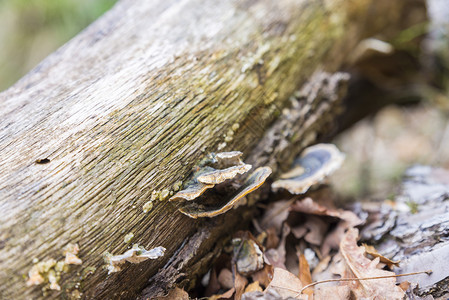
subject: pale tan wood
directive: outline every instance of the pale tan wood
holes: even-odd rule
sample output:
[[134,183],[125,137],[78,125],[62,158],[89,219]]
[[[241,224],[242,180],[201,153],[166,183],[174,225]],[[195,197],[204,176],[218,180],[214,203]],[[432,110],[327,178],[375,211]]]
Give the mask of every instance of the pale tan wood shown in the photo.
[[[142,207],[154,190],[171,189],[176,182],[187,179],[192,167],[209,152],[221,150],[238,150],[244,152],[244,158],[255,166],[287,167],[288,162],[304,145],[312,143],[336,114],[332,101],[320,100],[303,112],[301,128],[292,127],[293,140],[272,153],[267,141],[271,141],[269,129],[273,121],[282,116],[282,109],[289,105],[288,98],[318,69],[335,71],[344,64],[351,51],[367,33],[381,33],[386,27],[395,32],[401,29],[398,13],[408,1],[339,0],[331,1],[262,0],[258,1],[173,1],[121,1],[109,12],[49,57],[11,88],[0,94],[0,209],[2,216],[0,227],[0,299],[75,297],[79,291],[84,298],[132,298],[140,292],[159,269],[185,249],[197,249],[196,255],[206,255],[220,236],[251,215],[251,209],[242,212],[231,212],[214,220],[193,220],[177,212],[175,205],[158,201],[149,213],[144,213]],[[26,278],[35,258],[42,260],[62,258],[62,250],[68,243],[79,243],[82,266],[73,266],[60,280],[61,291],[42,292],[42,286],[26,287]],[[163,246],[168,250],[163,258],[135,265],[126,265],[124,271],[109,276],[104,268],[103,252],[121,254],[128,249],[123,237],[131,231],[134,235],[133,241],[148,248]],[[240,125],[232,140],[225,141],[225,136],[236,122]],[[192,273],[204,267],[200,260],[191,260]],[[93,266],[96,270],[88,276],[78,276]],[[163,277],[174,278],[179,275],[180,268]],[[50,159],[47,164],[37,164],[38,159]],[[377,16],[372,9],[382,2]],[[184,243],[192,248],[180,247]]]

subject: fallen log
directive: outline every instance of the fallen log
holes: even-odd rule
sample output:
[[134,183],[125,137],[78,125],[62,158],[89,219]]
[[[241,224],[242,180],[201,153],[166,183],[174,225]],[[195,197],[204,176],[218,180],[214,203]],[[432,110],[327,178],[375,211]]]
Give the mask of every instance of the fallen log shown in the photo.
[[382,204],[371,205],[367,210],[369,214],[367,225],[361,232],[362,239],[374,245],[379,252],[395,261],[399,261],[399,268],[395,268],[395,273],[400,274],[423,271],[432,271],[427,274],[422,274],[407,278],[399,278],[399,282],[407,281],[412,285],[407,295],[409,299],[444,299],[448,297],[449,279],[449,272],[446,267],[446,262],[449,257],[449,232],[448,228],[449,216],[447,212],[449,208],[448,196],[449,192],[449,174],[448,170],[426,166],[414,166],[406,171],[401,187],[401,191],[394,198],[394,205]]
[[[356,45],[364,38],[376,35],[388,40],[417,21],[415,11],[423,12],[422,1],[290,1],[244,1],[240,2],[176,1],[123,1],[49,57],[7,91],[0,94],[0,138],[1,144],[0,207],[3,215],[0,227],[0,299],[35,298],[93,298],[122,299],[135,298],[147,286],[141,297],[150,298],[161,294],[174,283],[188,287],[195,284],[195,276],[205,270],[220,248],[221,238],[248,220],[255,209],[251,206],[232,211],[213,219],[191,219],[178,212],[178,205],[165,201],[150,201],[156,195],[163,200],[188,179],[193,168],[211,152],[238,150],[252,167],[269,166],[275,178],[278,169],[285,169],[302,148],[318,140],[321,134],[328,134],[338,113],[348,76],[339,73],[332,75],[320,71],[335,72],[344,66]],[[121,254],[130,248],[130,240],[148,249],[161,246],[166,248],[165,256],[135,264],[126,263],[121,271],[107,275],[104,253]],[[310,81],[295,98],[290,98],[306,81]],[[74,259],[61,263],[64,251]]]

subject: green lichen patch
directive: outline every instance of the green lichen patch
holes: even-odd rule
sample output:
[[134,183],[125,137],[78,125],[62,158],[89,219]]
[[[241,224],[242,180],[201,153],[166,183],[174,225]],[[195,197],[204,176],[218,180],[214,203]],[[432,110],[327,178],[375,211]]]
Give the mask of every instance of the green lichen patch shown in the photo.
[[152,210],[153,206],[153,202],[151,201],[147,201],[143,206],[142,208],[144,213],[147,213]]
[[131,242],[131,241],[134,237],[134,235],[131,231],[130,233],[126,234],[124,238],[124,242],[127,244]]

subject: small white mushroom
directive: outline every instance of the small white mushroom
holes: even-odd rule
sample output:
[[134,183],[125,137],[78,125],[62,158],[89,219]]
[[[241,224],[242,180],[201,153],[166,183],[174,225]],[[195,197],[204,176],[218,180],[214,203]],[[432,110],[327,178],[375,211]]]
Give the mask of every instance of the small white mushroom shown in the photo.
[[148,259],[156,259],[163,256],[166,249],[160,246],[147,251],[143,248],[136,247],[136,244],[133,248],[127,251],[121,255],[111,256],[107,257],[108,264],[108,269],[109,273],[117,272],[121,270],[121,266],[127,261],[131,263],[136,264],[140,263]]

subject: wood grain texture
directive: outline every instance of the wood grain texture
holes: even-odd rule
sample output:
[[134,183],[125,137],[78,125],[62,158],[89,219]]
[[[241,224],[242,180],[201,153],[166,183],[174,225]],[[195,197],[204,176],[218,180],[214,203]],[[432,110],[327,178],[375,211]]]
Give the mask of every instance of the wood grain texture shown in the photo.
[[[192,242],[200,253],[206,254],[219,237],[239,223],[236,211],[215,220],[195,221],[179,213],[174,205],[167,202],[157,202],[149,213],[143,213],[142,206],[150,197],[153,190],[171,189],[175,182],[187,179],[192,167],[209,152],[221,150],[238,150],[255,166],[285,167],[302,146],[316,140],[320,127],[312,125],[329,122],[334,114],[327,105],[328,116],[323,119],[320,110],[305,115],[303,120],[313,134],[304,142],[305,131],[293,132],[294,140],[273,155],[261,140],[268,139],[266,131],[290,103],[288,99],[315,70],[335,71],[344,63],[351,50],[366,34],[365,29],[378,33],[387,28],[396,28],[400,17],[395,12],[402,9],[407,1],[381,1],[382,20],[372,15],[372,8],[380,1],[291,1],[209,1],[203,0],[181,1],[140,1],[122,0],[108,13],[50,56],[11,88],[0,94],[0,210],[2,214],[0,225],[0,299],[76,297],[78,292],[85,298],[130,298],[139,293],[160,267],[168,266],[183,244]],[[62,259],[62,249],[69,243],[79,243],[83,265],[73,267],[60,279],[61,291],[42,291],[42,286],[26,287],[26,277],[33,260]],[[103,253],[121,254],[129,248],[122,239],[131,231],[134,235],[133,241],[148,248],[163,246],[168,250],[162,259],[127,266],[124,271],[109,276],[104,268]],[[224,144],[225,136],[236,122],[240,125],[233,138]],[[83,272],[93,267],[93,274],[83,276]],[[189,240],[199,230],[206,233]],[[49,163],[35,163],[47,158]]]

